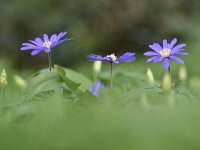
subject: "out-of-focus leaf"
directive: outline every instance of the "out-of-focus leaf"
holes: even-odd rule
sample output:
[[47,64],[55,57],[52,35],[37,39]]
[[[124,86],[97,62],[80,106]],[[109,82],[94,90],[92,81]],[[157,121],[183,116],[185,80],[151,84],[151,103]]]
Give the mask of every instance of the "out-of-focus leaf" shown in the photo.
[[57,65],[55,65],[54,68],[56,72],[61,79],[70,89],[75,90],[82,84],[78,83],[77,83],[69,79],[66,75],[65,69],[64,71],[63,68]]
[[87,77],[80,73],[79,73],[67,68],[61,68],[60,66],[56,65],[55,64],[55,69],[57,73],[58,73],[60,77],[62,77],[65,83],[71,85],[73,88],[73,86],[78,87],[78,89],[82,91],[82,92],[86,92],[84,91],[89,90],[92,83]]
[[51,91],[63,86],[62,80],[59,78],[55,72],[43,71],[42,71],[31,80],[27,88],[27,96],[29,97],[33,97],[35,95],[40,94],[38,93],[44,92]]

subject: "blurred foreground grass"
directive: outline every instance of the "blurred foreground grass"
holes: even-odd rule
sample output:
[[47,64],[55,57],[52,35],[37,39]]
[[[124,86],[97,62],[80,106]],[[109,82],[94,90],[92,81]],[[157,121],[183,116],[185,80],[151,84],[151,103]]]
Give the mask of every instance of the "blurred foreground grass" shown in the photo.
[[123,106],[114,106],[109,102],[102,104],[95,102],[95,103],[82,106],[73,106],[68,103],[58,100],[58,96],[53,98],[21,105],[13,108],[1,117],[0,130],[1,148],[6,150],[15,149],[23,150],[28,149],[32,150],[41,149],[49,150],[60,149],[70,149],[74,150],[79,149],[111,149],[115,150],[128,149],[160,149],[164,150],[173,149],[181,149],[186,150],[191,149],[198,150],[200,147],[199,140],[200,136],[199,133],[200,115],[198,106],[191,105],[187,106],[179,106],[174,109],[163,106],[151,106],[148,110],[138,107],[133,110],[128,110],[121,107]]

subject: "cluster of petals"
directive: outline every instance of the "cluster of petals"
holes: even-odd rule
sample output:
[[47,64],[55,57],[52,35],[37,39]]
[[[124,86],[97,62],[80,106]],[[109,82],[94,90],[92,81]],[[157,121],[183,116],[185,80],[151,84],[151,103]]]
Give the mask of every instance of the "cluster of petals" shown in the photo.
[[168,70],[169,70],[170,66],[170,59],[179,63],[180,64],[184,64],[183,60],[182,60],[176,56],[179,55],[188,55],[188,53],[184,52],[183,51],[186,45],[187,44],[179,44],[175,46],[177,40],[175,37],[169,44],[166,39],[163,40],[163,44],[161,47],[161,45],[157,43],[154,43],[151,45],[148,46],[154,51],[149,51],[144,53],[145,56],[149,56],[152,57],[148,59],[147,62],[151,62],[151,61],[155,63],[160,62],[162,61],[165,69]]
[[98,97],[100,92],[100,88],[104,86],[104,84],[102,82],[98,81],[96,85],[91,85],[90,90],[90,91],[92,94],[93,95],[97,97]]
[[121,62],[126,62],[124,63],[129,62],[131,62],[135,60],[136,60],[135,53],[131,52],[126,52],[126,53],[117,58],[115,55],[115,54],[108,55],[104,57],[103,57],[99,55],[93,55],[95,54],[88,55],[89,62],[90,61],[102,61],[106,62],[113,63],[117,64]]
[[56,46],[66,41],[74,39],[72,38],[67,38],[61,39],[68,33],[66,32],[62,32],[58,34],[59,35],[55,34],[54,34],[49,38],[47,34],[44,34],[43,36],[43,40],[40,38],[38,37],[34,39],[36,40],[29,40],[30,43],[23,43],[21,49],[19,50],[32,50],[31,55],[35,55],[43,51],[47,53],[48,53]]

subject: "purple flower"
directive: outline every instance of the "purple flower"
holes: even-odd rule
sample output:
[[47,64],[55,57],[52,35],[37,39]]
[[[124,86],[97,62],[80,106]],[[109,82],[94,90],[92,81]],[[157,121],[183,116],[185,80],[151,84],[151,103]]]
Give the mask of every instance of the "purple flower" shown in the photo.
[[104,57],[97,55],[93,55],[95,54],[88,55],[89,62],[90,61],[103,61],[117,64],[121,62],[131,62],[135,60],[136,60],[135,53],[129,52],[126,53],[122,55],[118,58],[116,57],[114,53],[110,55],[108,55]]
[[114,53],[110,55],[108,55],[104,57],[97,55],[93,55],[95,54],[88,55],[89,62],[90,61],[102,61],[109,62],[110,64],[110,89],[112,89],[113,85],[112,71],[113,73],[112,65],[113,63],[117,64],[121,62],[131,62],[135,60],[136,60],[135,53],[131,52],[128,52],[122,55],[118,58],[116,57]]
[[62,32],[57,35],[58,34],[54,34],[49,38],[47,34],[44,34],[43,37],[43,41],[42,39],[38,37],[34,40],[30,40],[29,39],[30,43],[24,43],[22,44],[22,48],[19,50],[32,50],[32,51],[31,55],[35,55],[43,51],[45,51],[47,53],[51,52],[52,49],[56,46],[66,41],[74,39],[72,38],[68,38],[60,39],[63,37],[68,33],[66,32]]
[[184,64],[183,60],[182,60],[176,56],[179,55],[188,55],[188,53],[184,52],[182,52],[184,49],[186,45],[187,44],[180,44],[176,46],[173,46],[176,44],[177,40],[175,37],[171,42],[172,43],[168,43],[166,39],[163,40],[163,46],[157,43],[154,43],[151,45],[148,46],[155,51],[149,51],[144,53],[145,56],[152,56],[146,61],[149,62],[153,61],[155,63],[163,61],[164,68],[167,70],[171,69],[170,68],[170,59],[171,59],[179,63],[180,64]]
[[91,85],[90,90],[90,91],[94,96],[98,97],[100,92],[100,88],[105,85],[99,81],[96,85]]

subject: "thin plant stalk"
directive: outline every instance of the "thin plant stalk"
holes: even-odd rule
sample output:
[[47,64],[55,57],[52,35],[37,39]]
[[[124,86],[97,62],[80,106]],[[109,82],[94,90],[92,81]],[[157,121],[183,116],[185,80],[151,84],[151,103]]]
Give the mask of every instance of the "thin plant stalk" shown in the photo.
[[169,65],[168,73],[171,81],[171,67]]
[[51,50],[48,54],[48,58],[49,68],[50,72],[52,68],[52,61],[51,54]]
[[112,71],[113,67],[111,62],[110,64],[110,90],[112,90],[113,86],[113,79],[112,74],[113,72]]

